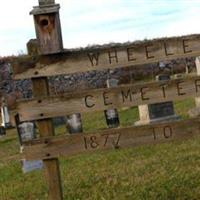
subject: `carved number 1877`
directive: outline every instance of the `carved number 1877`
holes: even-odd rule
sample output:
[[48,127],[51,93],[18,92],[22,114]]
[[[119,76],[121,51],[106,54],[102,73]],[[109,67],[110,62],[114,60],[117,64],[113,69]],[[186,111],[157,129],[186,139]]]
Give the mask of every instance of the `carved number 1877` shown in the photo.
[[[121,135],[122,134],[117,134],[115,138],[111,137],[113,138],[109,137],[112,135],[106,134],[99,136],[104,138],[103,139],[102,141],[101,137],[98,142],[98,138],[95,136],[84,136],[84,145],[85,149],[89,149],[90,148],[95,149],[99,147],[100,145],[103,147],[106,147],[108,145],[108,141],[111,140],[112,142],[112,146],[116,148],[120,147],[119,146],[119,143]],[[101,144],[100,143],[99,141],[101,141]]]

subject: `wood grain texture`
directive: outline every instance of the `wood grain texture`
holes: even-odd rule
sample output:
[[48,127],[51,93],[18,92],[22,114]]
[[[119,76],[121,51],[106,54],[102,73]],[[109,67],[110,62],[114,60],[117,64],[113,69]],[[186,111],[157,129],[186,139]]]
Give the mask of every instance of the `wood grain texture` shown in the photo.
[[174,122],[167,123],[163,123],[152,125],[139,126],[123,128],[109,129],[102,131],[98,131],[94,133],[87,134],[67,135],[56,137],[52,137],[36,140],[31,142],[27,142],[25,147],[23,156],[27,159],[45,159],[57,157],[62,156],[69,156],[81,153],[107,149],[117,149],[127,147],[134,147],[139,145],[150,144],[154,144],[159,143],[166,142],[178,139],[187,139],[200,134],[200,118],[194,118],[196,119],[185,120]]
[[[44,161],[46,178],[48,183],[49,189],[49,195],[48,199],[51,200],[62,200],[63,198],[61,182],[59,166],[59,162],[58,159],[50,159]],[[47,96],[49,95],[49,91],[47,78],[34,78],[36,79],[32,79],[33,87],[33,93],[35,97]],[[37,121],[37,124],[41,138],[44,137],[56,135],[54,133],[54,129],[52,119],[44,119],[46,120],[41,120]]]
[[51,54],[58,53],[63,51],[63,47],[61,31],[60,20],[59,16],[59,12],[55,12],[57,13],[52,13],[37,15],[34,16],[35,26],[37,38],[39,43],[40,53],[45,55],[46,54]]
[[74,73],[79,72],[84,72],[92,70],[98,70],[118,68],[131,66],[143,64],[152,63],[160,61],[200,55],[200,35],[190,35],[188,36],[176,37],[151,40],[137,41],[138,42],[119,44],[112,44],[101,46],[96,46],[83,49],[71,50],[66,50],[65,52],[55,55],[38,57],[40,58],[35,59],[35,63],[30,65],[29,62],[22,64],[28,66],[24,66],[15,64],[14,69],[15,74],[14,79],[24,79],[34,77],[53,76],[57,75]]
[[22,101],[18,103],[17,108],[21,121],[41,119],[68,115],[76,113],[92,112],[97,111],[106,110],[112,108],[117,108],[130,107],[139,105],[156,103],[176,100],[180,100],[184,99],[188,97],[195,97],[200,95],[200,77],[196,76],[187,78],[167,81],[155,82],[151,82],[143,84],[134,84],[121,86],[114,88],[110,88],[100,89],[81,91],[78,93],[72,93],[60,96],[50,97],[41,96],[35,99],[27,101]]

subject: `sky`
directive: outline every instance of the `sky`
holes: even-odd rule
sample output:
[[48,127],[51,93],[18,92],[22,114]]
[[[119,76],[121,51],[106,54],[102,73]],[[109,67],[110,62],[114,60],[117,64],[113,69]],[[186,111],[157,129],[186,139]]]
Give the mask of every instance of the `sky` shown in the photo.
[[[200,33],[200,25],[198,25],[200,21],[200,0],[57,0],[55,1],[61,5],[60,13],[63,41],[65,48],[72,48],[83,47],[95,44],[104,44],[112,42],[123,42],[163,37],[178,36],[197,33]],[[38,0],[1,0],[0,19],[1,24],[0,29],[0,56],[16,55],[26,53],[26,44],[29,39],[36,38],[33,17],[29,13],[32,9],[32,7],[38,5]]]

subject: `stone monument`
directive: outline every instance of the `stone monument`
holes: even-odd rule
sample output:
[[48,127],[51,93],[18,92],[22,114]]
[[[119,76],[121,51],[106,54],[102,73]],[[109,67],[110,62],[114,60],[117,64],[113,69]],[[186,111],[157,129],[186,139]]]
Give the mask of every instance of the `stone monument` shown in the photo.
[[6,136],[6,129],[2,126],[0,126],[0,137],[4,136],[5,134]]
[[[199,77],[200,73],[200,56],[198,58],[197,56],[195,62],[196,66],[197,74]],[[200,97],[196,97],[195,100],[196,107],[200,107]]]
[[[107,126],[110,128],[117,128],[120,124],[118,113],[117,109],[107,109],[109,110],[105,110],[104,112],[106,120]],[[111,78],[112,79],[108,78],[106,82],[107,88],[116,87],[117,87],[119,81],[117,79]]]
[[[196,97],[195,100],[196,107],[189,110],[188,112],[191,118],[192,117],[196,117],[200,116],[200,97]],[[197,74],[199,77],[200,73],[200,56],[198,57],[196,57],[195,61]]]
[[1,125],[6,128],[7,128],[11,127],[10,118],[10,117],[7,104],[6,101],[6,100],[3,96],[2,98],[1,113],[2,124]]
[[[20,115],[16,115],[15,117],[15,121],[17,129],[20,145],[20,152],[23,152],[23,146],[24,142],[30,141],[34,139],[36,139],[36,130],[35,123],[33,122],[26,122],[20,123],[19,116]],[[43,162],[42,160],[37,160],[27,161],[26,159],[22,159],[21,161],[22,165],[22,171],[25,173],[31,172],[32,171],[41,169],[44,167]]]
[[[168,121],[172,121],[180,119],[180,117],[175,114],[173,102],[171,101],[167,101],[169,102],[158,103],[146,105],[142,105],[138,106],[140,120],[136,122],[135,121],[135,125],[142,125],[154,123],[159,122]],[[161,75],[156,76],[156,81],[159,81],[170,80],[170,75],[165,74],[161,74]]]
[[82,122],[81,118],[81,114],[79,113],[75,113],[77,114],[73,114],[66,117],[66,125],[68,130],[70,134],[80,133],[83,132]]

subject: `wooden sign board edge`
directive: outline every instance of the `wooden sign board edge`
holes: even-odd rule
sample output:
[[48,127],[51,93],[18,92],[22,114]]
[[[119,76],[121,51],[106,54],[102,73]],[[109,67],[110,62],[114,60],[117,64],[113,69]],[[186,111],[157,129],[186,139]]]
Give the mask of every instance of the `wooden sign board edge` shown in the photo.
[[161,143],[174,140],[187,138],[191,138],[196,135],[199,135],[200,125],[200,117],[192,119],[184,120],[173,122],[168,122],[157,124],[141,126],[136,126],[123,128],[109,129],[103,131],[99,131],[92,133],[85,134],[85,133],[73,135],[55,136],[53,137],[43,138],[33,141],[26,143],[24,147],[23,158],[24,156],[27,160],[42,159],[46,159],[63,156],[68,156],[75,155],[81,153],[92,152],[100,150],[114,149],[118,149],[124,147],[129,147],[140,146],[146,144],[154,144]]
[[[59,117],[76,113],[84,113],[91,112],[100,111],[112,108],[116,108],[131,107],[140,105],[164,102],[176,100],[181,100],[185,99],[189,97],[198,97],[200,94],[200,76],[195,76],[193,77],[166,81],[156,82],[152,82],[141,84],[133,84],[121,86],[113,88],[109,88],[88,90],[78,93],[72,93],[64,95],[44,98],[39,98],[18,102],[17,109],[19,113],[20,119],[22,121],[36,120],[55,117]],[[135,96],[131,97],[134,91],[137,96],[137,100],[133,99]],[[166,88],[164,92],[162,88],[166,86]],[[110,94],[113,98],[108,99]],[[185,86],[186,88],[182,87]]]
[[[154,63],[160,61],[196,56],[200,56],[200,46],[198,50],[198,45],[192,45],[196,50],[192,51],[189,47],[189,42],[200,41],[200,35],[196,34],[197,35],[191,35],[179,37],[164,38],[151,40],[138,41],[131,43],[117,44],[113,44],[87,48],[83,49],[73,50],[69,50],[60,54],[53,55],[49,56],[40,56],[35,58],[35,63],[31,58],[29,64],[28,57],[26,62],[17,64],[19,62],[15,62],[14,73],[14,79],[23,79],[40,77],[53,76],[58,75],[67,74],[97,70],[111,69],[145,64]],[[105,64],[105,58],[102,58],[103,63],[96,66],[97,59],[96,55],[100,61],[100,55],[108,54],[108,58]],[[133,50],[129,50],[134,47],[138,52],[138,60],[132,57]],[[116,58],[116,51],[122,51],[122,58]],[[172,54],[171,49],[175,48],[176,53]],[[155,44],[158,44],[158,48],[152,47]],[[173,43],[172,47],[166,42]],[[155,52],[159,55],[153,56]],[[123,59],[123,62],[119,61]],[[108,60],[111,63],[107,63]],[[128,58],[124,58],[128,56]],[[142,52],[141,47],[143,50]]]

